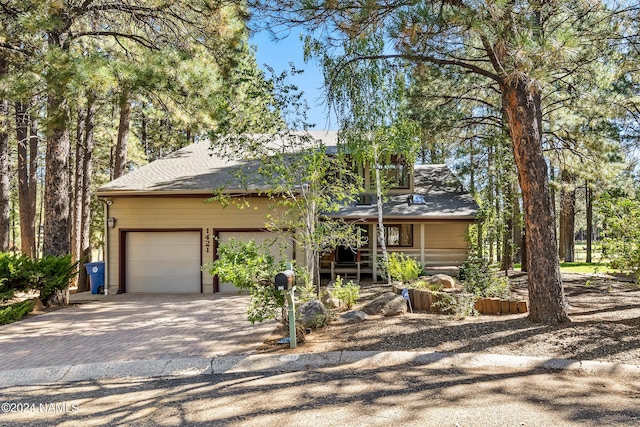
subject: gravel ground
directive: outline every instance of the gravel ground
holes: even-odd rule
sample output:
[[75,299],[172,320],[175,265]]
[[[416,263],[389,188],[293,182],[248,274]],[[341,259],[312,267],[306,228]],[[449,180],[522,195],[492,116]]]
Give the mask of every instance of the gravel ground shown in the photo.
[[[633,364],[640,364],[640,287],[610,276],[567,274],[562,277],[570,307],[569,312],[572,322],[564,325],[550,326],[530,322],[525,315],[484,315],[457,319],[443,314],[413,313],[389,318],[371,316],[366,321],[355,324],[341,325],[335,323],[306,335],[306,341],[293,350],[287,345],[278,345],[276,341],[287,333],[281,328],[258,350],[265,353],[316,352],[347,350],[469,352],[615,362]],[[387,285],[363,284],[361,292],[361,300],[356,308],[389,289]],[[526,298],[526,276],[521,273],[514,273],[511,277],[514,293]]]

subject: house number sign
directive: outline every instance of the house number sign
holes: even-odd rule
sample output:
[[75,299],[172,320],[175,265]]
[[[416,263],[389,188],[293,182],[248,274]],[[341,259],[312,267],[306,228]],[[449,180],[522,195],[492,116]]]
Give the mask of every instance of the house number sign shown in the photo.
[[204,237],[204,243],[206,250],[207,253],[211,252],[210,251],[211,244],[211,240],[210,231],[208,227],[206,230],[206,233]]

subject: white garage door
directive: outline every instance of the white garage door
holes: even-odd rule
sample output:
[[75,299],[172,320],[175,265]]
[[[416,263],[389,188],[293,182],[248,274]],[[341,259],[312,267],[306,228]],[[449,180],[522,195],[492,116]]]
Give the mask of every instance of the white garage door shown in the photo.
[[191,231],[178,231],[176,232],[128,232],[126,238],[127,251],[126,256],[126,291],[133,293],[201,293],[201,277],[200,264],[201,258],[200,233]]
[[[270,250],[276,261],[282,260],[282,253],[288,261],[293,259],[293,249],[292,238],[289,233],[282,233],[258,231],[221,231],[219,234],[219,242],[223,244],[228,242],[232,238],[242,241],[247,241],[254,240],[258,245],[266,242],[271,245]],[[219,292],[236,292],[239,290],[231,283],[221,283],[219,285]]]

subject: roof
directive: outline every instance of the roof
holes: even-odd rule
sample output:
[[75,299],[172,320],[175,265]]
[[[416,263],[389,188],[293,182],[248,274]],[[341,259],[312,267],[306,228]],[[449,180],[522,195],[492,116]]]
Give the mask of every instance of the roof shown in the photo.
[[[99,196],[211,194],[216,190],[223,189],[228,192],[257,192],[270,189],[257,173],[257,160],[230,160],[220,155],[213,155],[209,141],[201,141],[176,151],[163,158],[154,161],[100,187],[95,194]],[[414,169],[414,193],[424,196],[425,204],[407,204],[407,194],[391,196],[383,205],[383,214],[385,218],[446,219],[457,219],[474,220],[478,217],[479,209],[475,201],[463,188],[461,183],[443,163],[434,165],[416,165]],[[377,217],[376,205],[353,205],[342,208],[329,216],[358,219]],[[331,153],[336,151],[338,131],[308,131],[307,134],[316,140],[321,140]],[[237,176],[244,176],[242,182]],[[257,139],[260,135],[250,136]]]
[[[407,200],[408,194],[390,196],[383,204],[383,215],[386,220],[393,219],[445,219],[476,220],[479,215],[479,207],[471,195],[464,190],[461,183],[445,164],[433,164],[429,165],[415,165],[414,170],[414,189],[413,194],[418,194],[424,196],[425,204],[409,204]],[[377,205],[361,205],[353,204],[343,207],[329,217],[352,219],[372,219],[377,218]]]
[[[98,188],[95,194],[99,196],[181,194],[209,194],[218,189],[241,192],[254,192],[268,189],[257,174],[257,161],[245,160],[229,160],[211,150],[210,141],[205,140],[190,145],[141,167]],[[309,131],[305,133],[316,140],[320,140],[328,147],[336,147],[338,131]],[[243,176],[246,183],[238,179],[239,175]],[[264,135],[252,135],[256,140]]]

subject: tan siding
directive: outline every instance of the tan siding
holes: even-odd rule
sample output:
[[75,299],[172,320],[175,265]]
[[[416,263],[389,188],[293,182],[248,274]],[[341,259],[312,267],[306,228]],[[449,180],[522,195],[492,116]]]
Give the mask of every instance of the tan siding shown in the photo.
[[[116,228],[109,230],[109,257],[107,261],[109,289],[109,293],[114,293],[118,290],[119,272],[119,229],[203,229],[203,263],[211,262],[213,258],[212,244],[207,253],[206,238],[208,228],[211,245],[214,229],[233,228],[262,228],[266,226],[265,216],[269,213],[275,213],[271,210],[272,202],[265,198],[252,197],[246,199],[251,206],[240,209],[234,204],[224,208],[218,203],[205,203],[203,198],[195,198],[115,197],[107,215],[116,219]],[[213,278],[206,272],[203,276],[203,288],[205,292],[213,292]]]
[[[443,249],[454,248],[466,248],[467,246],[466,238],[468,231],[468,223],[460,222],[443,222],[439,223],[429,223],[425,224],[425,247],[433,249],[439,248]],[[417,244],[419,248],[419,239]]]

